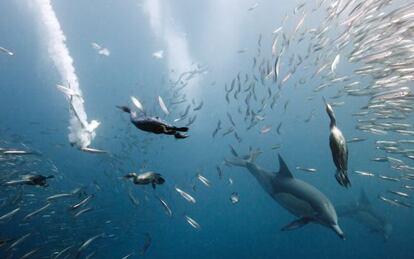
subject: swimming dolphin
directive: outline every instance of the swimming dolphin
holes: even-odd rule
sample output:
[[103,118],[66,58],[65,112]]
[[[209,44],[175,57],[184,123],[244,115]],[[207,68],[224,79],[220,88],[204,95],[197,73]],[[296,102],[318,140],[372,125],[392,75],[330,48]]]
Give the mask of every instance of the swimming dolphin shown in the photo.
[[277,174],[273,172],[269,172],[257,166],[255,163],[256,158],[262,152],[254,151],[247,156],[234,158],[225,161],[233,165],[247,168],[260,184],[265,191],[276,201],[283,207],[298,218],[281,229],[284,231],[297,229],[311,222],[318,223],[333,230],[340,238],[344,239],[343,232],[338,224],[338,220],[335,208],[326,196],[313,186],[301,180],[294,178],[282,157],[278,154],[279,164],[279,171]]
[[159,117],[139,116],[128,107],[126,106],[115,106],[125,112],[130,114],[130,120],[132,124],[136,127],[141,130],[158,134],[174,135],[175,139],[182,139],[188,137],[188,136],[180,132],[187,132],[189,127],[176,127],[165,122],[160,119]]
[[346,206],[342,206],[338,207],[338,216],[342,218],[343,217],[347,217],[351,218],[360,223],[368,228],[371,233],[375,233],[379,234],[383,236],[386,241],[389,237],[392,231],[392,225],[383,217],[372,208],[371,204],[365,192],[362,188],[361,190],[359,201],[353,204]]

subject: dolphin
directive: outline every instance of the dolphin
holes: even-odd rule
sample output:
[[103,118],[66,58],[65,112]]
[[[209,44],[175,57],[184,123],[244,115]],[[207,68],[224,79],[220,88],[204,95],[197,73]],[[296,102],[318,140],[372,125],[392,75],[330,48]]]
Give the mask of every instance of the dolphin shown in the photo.
[[254,163],[261,151],[251,151],[250,155],[242,157],[235,157],[230,160],[225,161],[232,165],[246,168],[256,179],[264,190],[277,202],[283,207],[298,218],[282,228],[282,231],[292,230],[297,229],[309,223],[317,223],[331,229],[342,239],[344,239],[344,234],[339,225],[336,210],[329,199],[315,187],[301,180],[294,178],[288,167],[282,157],[278,154],[279,164],[279,172],[277,173],[267,171],[259,167]]
[[392,231],[392,226],[390,222],[389,222],[372,208],[371,204],[365,192],[362,188],[358,202],[350,205],[338,207],[338,213],[339,217],[348,217],[353,219],[358,222],[367,227],[370,232],[379,234],[383,236],[384,240],[388,240],[390,235]]

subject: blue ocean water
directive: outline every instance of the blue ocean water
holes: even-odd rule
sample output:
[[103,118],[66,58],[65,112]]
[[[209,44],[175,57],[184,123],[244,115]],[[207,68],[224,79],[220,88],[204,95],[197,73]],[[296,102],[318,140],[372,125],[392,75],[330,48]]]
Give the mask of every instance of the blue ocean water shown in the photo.
[[[0,217],[17,208],[21,208],[16,214],[0,223],[0,258],[19,258],[38,248],[29,258],[52,258],[65,248],[70,247],[61,257],[72,258],[122,258],[132,252],[132,258],[408,258],[413,257],[412,234],[414,229],[412,209],[383,202],[378,196],[394,197],[409,204],[413,202],[411,189],[402,189],[413,180],[386,163],[371,162],[371,158],[389,156],[401,159],[410,167],[413,160],[398,154],[388,154],[377,147],[377,140],[413,139],[411,135],[405,137],[390,131],[384,137],[356,129],[360,118],[354,115],[367,105],[371,96],[343,95],[328,102],[345,102],[334,107],[339,126],[347,139],[358,137],[367,140],[349,144],[349,171],[352,187],[346,189],[337,183],[329,143],[329,123],[322,97],[332,97],[352,81],[333,83],[321,91],[313,91],[330,77],[353,76],[359,65],[347,61],[346,55],[354,46],[332,52],[328,44],[322,46],[324,51],[310,53],[311,58],[333,60],[337,52],[343,54],[335,75],[328,74],[329,67],[317,77],[312,75],[324,62],[295,66],[300,55],[303,60],[313,39],[307,37],[295,45],[301,34],[319,26],[329,28],[326,37],[336,38],[335,29],[341,21],[330,20],[319,13],[338,2],[343,7],[347,1],[256,1],[227,1],[138,1],[134,0],[51,1],[51,5],[61,27],[81,88],[88,120],[95,119],[101,122],[90,147],[106,150],[108,154],[94,154],[83,152],[69,144],[70,105],[64,95],[56,88],[56,84],[66,85],[47,45],[48,37],[36,7],[50,1],[18,1],[4,0],[0,2],[0,46],[13,51],[13,57],[0,52],[0,106],[0,148],[12,148],[36,151],[35,155],[9,157],[0,153],[1,183]],[[296,218],[269,196],[247,169],[227,165],[224,161],[232,157],[229,144],[241,155],[247,155],[250,147],[262,150],[256,164],[273,172],[279,171],[278,154],[283,156],[294,176],[314,186],[327,196],[336,208],[352,206],[358,202],[362,189],[366,193],[373,211],[393,227],[387,238],[354,218],[339,215],[339,223],[347,238],[343,241],[329,228],[313,223],[293,231],[280,230]],[[128,115],[117,109],[117,105],[132,105],[130,96],[138,97],[149,115],[158,116],[178,126],[185,126],[190,118],[195,118],[185,140],[138,131],[130,122]],[[280,87],[270,79],[261,84],[260,68],[274,67],[271,44],[278,33],[271,33],[282,24],[286,16],[284,37],[289,38],[292,45],[286,52],[281,67],[280,83],[293,66],[297,68]],[[167,181],[154,189],[149,185],[135,185],[122,177],[131,172],[143,173],[147,171],[159,172]],[[54,175],[47,187],[27,186],[7,186],[3,184],[23,174]],[[25,216],[47,204],[47,196],[70,192],[77,188],[82,188],[76,195],[54,201],[46,210],[25,221]],[[226,90],[238,75],[244,86],[238,99],[233,89],[228,103],[225,98]],[[252,121],[244,116],[249,105],[264,119],[251,129],[247,129]],[[246,103],[248,82],[253,82],[253,75],[257,77],[257,100]],[[69,208],[90,195],[92,199],[83,207],[92,209],[79,216]],[[90,45],[93,41],[110,50],[110,56],[101,55]],[[185,190],[196,199],[196,203],[187,202],[174,188]],[[166,116],[158,105],[158,95],[163,97],[170,111]],[[227,114],[231,114],[240,142],[232,133],[222,136],[232,126]],[[186,221],[185,214],[199,222],[200,229],[194,228]],[[158,198],[162,198],[172,210],[172,217],[167,215]],[[292,32],[305,13],[307,18],[297,34]],[[408,198],[390,196],[390,190],[408,193]],[[191,108],[187,118],[175,122],[189,104]],[[385,175],[399,178],[398,183],[381,179],[376,175]],[[388,12],[406,3],[397,1],[383,10]],[[374,172],[375,177],[357,175],[354,170]],[[211,182],[209,187],[197,179],[197,173],[204,176]],[[79,249],[88,239],[103,233],[84,249]],[[238,192],[239,202],[233,205],[230,199],[232,192]],[[315,173],[296,170],[298,166],[318,169]],[[408,112],[402,123],[413,123],[412,114]],[[223,127],[216,136],[212,135],[220,119]],[[153,53],[163,49],[163,59],[154,58]],[[278,92],[276,105],[270,109],[272,97]],[[193,70],[192,77],[186,75],[179,82],[180,74]],[[361,77],[360,84],[369,86],[371,81]],[[12,247],[13,243],[29,233],[29,237]],[[149,235],[151,240],[149,247],[143,250]],[[266,127],[270,127],[270,133],[260,133]],[[134,206],[131,195],[140,202]],[[305,6],[294,12],[295,8],[306,2]],[[193,110],[202,101],[201,110]],[[221,168],[223,175],[219,176],[217,166]],[[265,102],[264,112],[258,111]],[[268,86],[272,92],[268,98]]]

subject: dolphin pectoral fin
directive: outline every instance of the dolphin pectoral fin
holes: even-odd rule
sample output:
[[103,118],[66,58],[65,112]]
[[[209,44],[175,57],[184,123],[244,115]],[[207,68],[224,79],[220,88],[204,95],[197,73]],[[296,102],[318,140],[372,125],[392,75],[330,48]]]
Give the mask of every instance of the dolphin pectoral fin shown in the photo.
[[152,188],[155,190],[156,189],[156,185],[153,181],[151,184],[152,184]]
[[312,220],[309,218],[304,217],[293,221],[287,225],[282,228],[281,230],[284,231],[289,231],[298,229],[304,226],[310,222]]

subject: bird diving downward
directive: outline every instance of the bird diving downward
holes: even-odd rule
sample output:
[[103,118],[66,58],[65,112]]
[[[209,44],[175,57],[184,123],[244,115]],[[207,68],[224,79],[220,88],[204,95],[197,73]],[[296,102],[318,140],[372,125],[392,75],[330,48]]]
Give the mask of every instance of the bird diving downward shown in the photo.
[[325,98],[323,98],[328,115],[330,118],[330,131],[329,142],[333,160],[337,169],[335,176],[339,184],[347,188],[351,186],[351,184],[347,174],[348,166],[348,150],[346,140],[341,131],[336,125],[336,120],[334,112],[330,104],[326,102]]

